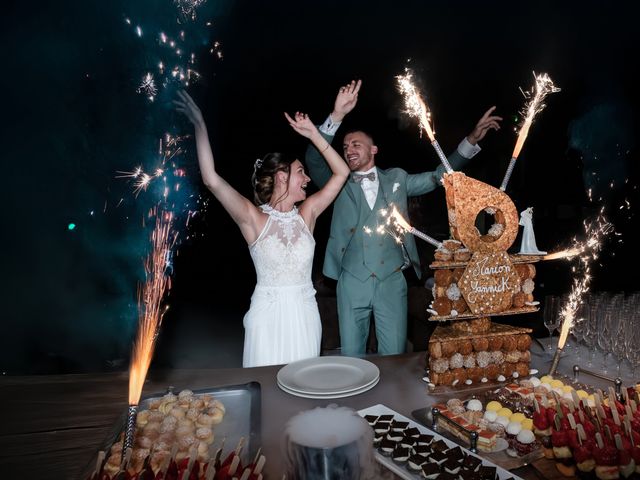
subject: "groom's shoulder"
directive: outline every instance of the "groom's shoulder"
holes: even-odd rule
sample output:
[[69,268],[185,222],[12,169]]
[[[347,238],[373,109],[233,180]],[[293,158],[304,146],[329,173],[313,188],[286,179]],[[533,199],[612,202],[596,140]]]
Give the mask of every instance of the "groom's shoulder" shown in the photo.
[[386,176],[391,177],[400,177],[405,176],[405,178],[408,174],[404,169],[396,167],[392,167],[394,168],[383,169],[379,169],[380,173]]

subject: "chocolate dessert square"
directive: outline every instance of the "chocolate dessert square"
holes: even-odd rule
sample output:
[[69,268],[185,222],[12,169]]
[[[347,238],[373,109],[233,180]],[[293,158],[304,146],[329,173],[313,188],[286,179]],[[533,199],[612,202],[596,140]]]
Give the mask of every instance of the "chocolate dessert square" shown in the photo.
[[479,469],[479,474],[481,479],[484,480],[495,480],[496,476],[496,469],[495,467],[482,465]]
[[413,452],[418,455],[425,456],[425,457],[432,453],[432,451],[430,447],[423,445],[418,445],[413,447]]
[[463,468],[458,474],[459,478],[463,480],[481,480],[481,477],[479,473],[474,471],[468,470],[464,470]]
[[422,465],[422,476],[423,476],[428,479],[433,479],[440,478],[440,473],[441,473],[440,469],[437,464],[432,463],[429,463]]
[[410,448],[396,447],[391,456],[393,460],[399,463],[403,463],[407,462],[407,461],[410,456],[411,452]]
[[365,415],[364,419],[372,426],[376,423],[379,417],[380,416],[374,415]]
[[473,471],[477,471],[478,467],[482,462],[482,460],[472,455],[467,455],[462,462],[463,467],[468,470]]
[[448,458],[444,463],[442,463],[441,467],[445,472],[453,474],[457,474],[461,469],[461,465],[459,461],[452,458]]
[[396,442],[391,441],[387,439],[383,439],[380,443],[379,449],[383,455],[389,456],[392,453],[396,446]]
[[418,444],[415,438],[405,436],[399,442],[401,446],[406,447],[412,447]]
[[405,436],[410,437],[416,437],[416,438],[420,436],[420,431],[415,427],[410,427],[412,428],[407,428],[404,432]]
[[409,425],[409,423],[410,422],[393,420],[391,423],[391,429],[394,430],[402,430],[406,429]]
[[381,415],[378,420],[381,421],[387,422],[391,422],[393,419],[394,418],[393,415],[388,415],[389,414],[385,415]]
[[438,480],[458,480],[459,476],[458,474],[453,474],[446,472],[442,472],[438,478]]
[[420,434],[417,438],[416,436],[416,441],[418,445],[430,445],[433,441],[434,438],[433,435],[424,434]]
[[444,453],[439,451],[434,451],[426,458],[428,458],[430,462],[439,464],[440,465],[446,461],[448,456]]
[[389,431],[390,426],[390,422],[385,422],[377,421],[373,426],[374,431],[377,432],[381,432],[385,433]]
[[457,462],[461,462],[464,458],[464,454],[462,450],[459,446],[455,446],[457,447],[452,448],[447,451],[447,455],[449,459],[453,459]]
[[420,471],[422,466],[423,465],[428,462],[427,458],[423,456],[419,455],[413,455],[408,458],[407,464],[407,468],[410,470],[415,471]]
[[439,440],[432,442],[430,446],[431,447],[433,451],[443,452],[449,449],[449,448],[446,443],[442,440]]

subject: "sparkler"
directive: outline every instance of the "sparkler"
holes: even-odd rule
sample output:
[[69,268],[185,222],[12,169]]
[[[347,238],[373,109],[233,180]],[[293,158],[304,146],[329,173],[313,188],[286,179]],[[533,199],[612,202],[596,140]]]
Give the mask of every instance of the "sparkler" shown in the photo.
[[437,248],[441,248],[442,243],[429,236],[411,226],[398,211],[395,205],[390,215],[390,219],[395,223],[393,224],[402,230],[402,231],[410,233],[419,238],[429,243]]
[[531,91],[526,92],[521,90],[527,101],[521,113],[525,119],[519,132],[512,156],[500,188],[504,192],[508,183],[518,157],[526,139],[530,128],[536,115],[542,111],[546,106],[543,102],[548,94],[559,92],[560,88],[556,87],[547,73],[537,75],[533,72],[535,83]]
[[[137,197],[143,191],[152,190],[155,205],[149,212],[149,218],[156,218],[151,237],[151,249],[144,263],[146,281],[138,287],[138,327],[133,347],[129,372],[129,390],[127,419],[123,455],[132,447],[135,425],[135,418],[145,379],[153,356],[163,317],[168,307],[163,304],[163,299],[171,285],[173,251],[178,237],[176,226],[186,212],[186,224],[199,211],[190,204],[193,194],[186,198],[189,190],[181,188],[186,174],[185,168],[177,164],[178,156],[183,153],[182,142],[188,136],[178,137],[167,133],[159,140],[158,164],[148,172],[140,165],[132,171],[119,171],[117,177],[133,179],[133,194]],[[195,69],[197,60],[193,50],[200,48],[199,35],[189,35],[182,29],[174,39],[161,30],[156,36],[143,34],[142,28],[125,17],[126,23],[145,44],[168,54],[167,58],[157,55],[157,73],[145,72],[136,91],[153,101],[161,89],[166,89],[178,82],[183,88],[201,76]],[[195,20],[195,10],[207,0],[173,0],[179,11],[180,20]],[[172,193],[176,196],[180,195],[179,201],[169,197]],[[151,188],[157,182],[159,188]]]
[[572,327],[576,321],[576,313],[582,301],[582,297],[588,291],[591,279],[590,263],[597,258],[606,237],[614,231],[613,226],[604,216],[602,209],[597,218],[591,223],[584,222],[585,231],[587,239],[582,243],[574,239],[574,246],[564,252],[578,252],[580,265],[576,270],[582,272],[579,277],[574,278],[573,286],[566,303],[560,310],[561,321],[560,334],[558,344],[549,373],[549,375],[554,375],[557,369],[562,351],[565,345]]
[[152,359],[159,330],[163,317],[167,310],[162,304],[163,297],[170,286],[170,278],[167,274],[167,262],[171,257],[171,251],[177,238],[172,228],[173,214],[165,211],[155,208],[150,211],[149,216],[156,216],[155,227],[151,236],[151,242],[152,248],[145,261],[145,282],[138,290],[138,328],[133,348],[129,374],[129,386],[127,428],[123,451],[132,446],[133,438],[134,421],[146,376]]
[[405,104],[405,112],[410,116],[418,119],[421,127],[424,129],[447,172],[452,174],[453,170],[436,139],[431,123],[432,122],[431,115],[424,100],[413,83],[412,79],[413,75],[409,69],[405,69],[405,75],[396,76],[398,87],[404,98]]

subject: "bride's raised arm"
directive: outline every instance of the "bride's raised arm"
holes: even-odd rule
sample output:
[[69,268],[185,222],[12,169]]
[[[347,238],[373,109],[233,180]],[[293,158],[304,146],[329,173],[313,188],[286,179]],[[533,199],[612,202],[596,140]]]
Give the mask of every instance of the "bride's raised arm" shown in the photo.
[[285,116],[292,128],[301,135],[309,139],[323,156],[332,171],[332,175],[327,183],[317,192],[306,199],[300,207],[300,213],[311,231],[312,231],[318,216],[331,204],[338,194],[343,186],[350,172],[349,168],[342,158],[322,136],[317,128],[306,114],[296,112],[295,117],[291,118],[286,112]]
[[178,91],[178,99],[173,102],[178,112],[183,113],[194,126],[198,160],[201,174],[204,184],[220,202],[239,227],[246,241],[251,244],[257,237],[264,224],[263,216],[253,203],[239,193],[218,174],[215,168],[214,159],[205,122],[199,108],[190,96],[185,91]]

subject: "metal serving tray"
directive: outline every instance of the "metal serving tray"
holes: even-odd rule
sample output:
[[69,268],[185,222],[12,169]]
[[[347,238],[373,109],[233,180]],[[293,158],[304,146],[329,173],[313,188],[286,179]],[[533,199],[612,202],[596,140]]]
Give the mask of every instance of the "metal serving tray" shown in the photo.
[[[240,456],[243,464],[251,462],[254,458],[260,446],[261,440],[261,386],[257,381],[244,384],[206,388],[192,391],[195,395],[210,394],[223,403],[226,411],[222,422],[214,427],[215,440],[213,446],[219,448],[224,440],[223,455],[226,455],[235,449],[240,439],[244,438],[244,446]],[[123,413],[101,445],[99,449],[107,452],[111,446],[120,436],[124,430],[126,421],[126,408],[123,408]],[[148,409],[149,403],[154,399],[163,397],[166,393],[171,392],[177,394],[181,391],[170,387],[165,392],[145,395],[140,403],[139,411]],[[82,471],[81,480],[85,480],[93,472],[97,458],[97,452]]]

